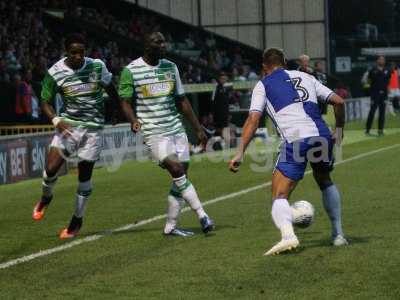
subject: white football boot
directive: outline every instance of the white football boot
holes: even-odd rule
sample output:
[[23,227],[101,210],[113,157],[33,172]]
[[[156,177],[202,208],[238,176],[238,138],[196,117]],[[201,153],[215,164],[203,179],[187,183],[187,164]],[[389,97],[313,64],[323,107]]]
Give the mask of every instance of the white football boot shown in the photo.
[[347,240],[341,235],[339,235],[334,238],[333,237],[332,244],[334,246],[345,246],[349,244]]
[[264,252],[264,256],[266,256],[278,254],[283,252],[292,250],[296,248],[299,244],[299,241],[297,237],[295,236],[292,237],[288,239],[283,239],[275,245],[268,251],[265,254]]

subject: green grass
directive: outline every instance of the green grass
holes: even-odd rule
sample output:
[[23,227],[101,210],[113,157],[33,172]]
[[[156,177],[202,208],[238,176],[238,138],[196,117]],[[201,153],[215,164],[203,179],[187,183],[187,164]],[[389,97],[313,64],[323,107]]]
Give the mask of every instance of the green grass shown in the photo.
[[[167,238],[161,235],[164,221],[157,221],[136,229],[109,235],[99,240],[81,245],[0,271],[0,299],[265,299],[400,299],[400,288],[398,282],[400,275],[399,240],[400,225],[399,168],[400,164],[399,147],[336,166],[333,176],[343,196],[343,211],[344,229],[351,243],[350,247],[334,248],[329,245],[330,226],[320,201],[320,192],[309,175],[299,184],[290,201],[305,199],[313,203],[316,209],[316,222],[309,228],[298,232],[302,245],[296,253],[272,257],[261,256],[280,238],[270,218],[270,187],[207,206],[206,210],[216,220],[217,228],[214,234],[206,237],[201,233],[195,215],[191,212],[182,214],[181,225],[197,232],[193,238]],[[81,237],[88,236],[165,213],[167,192],[171,181],[166,173],[151,162],[127,162],[117,172],[108,173],[105,168],[96,169],[94,175],[94,191],[89,204]],[[32,180],[0,187],[0,263],[66,243],[58,240],[57,234],[68,222],[73,209],[77,176],[73,174],[61,178],[55,190],[56,196],[41,224],[31,221],[31,210],[40,193],[40,180]],[[251,172],[248,160],[237,175],[229,173],[225,162],[213,163],[205,160],[191,164],[190,177],[204,201],[270,181],[270,172],[260,173]],[[400,135],[394,133],[381,138],[363,139],[346,144],[343,159],[399,143]]]

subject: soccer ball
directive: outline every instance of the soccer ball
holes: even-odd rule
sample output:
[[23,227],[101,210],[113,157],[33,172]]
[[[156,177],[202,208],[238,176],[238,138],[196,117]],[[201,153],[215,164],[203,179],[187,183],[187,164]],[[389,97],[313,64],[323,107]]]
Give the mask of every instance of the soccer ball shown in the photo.
[[312,204],[307,201],[303,200],[302,200],[294,202],[291,206],[293,221],[293,225],[300,228],[306,228],[312,224],[314,219],[314,208]]

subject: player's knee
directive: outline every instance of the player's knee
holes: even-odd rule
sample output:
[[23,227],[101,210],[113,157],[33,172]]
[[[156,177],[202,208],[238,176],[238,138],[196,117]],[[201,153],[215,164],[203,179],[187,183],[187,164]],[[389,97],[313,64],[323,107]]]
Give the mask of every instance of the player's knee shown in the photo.
[[327,177],[315,177],[317,183],[321,191],[324,190],[330,186],[334,184],[329,176]]
[[77,193],[82,196],[88,197],[92,192],[92,184],[91,180],[86,180],[88,181],[80,181],[78,185]]
[[313,174],[315,180],[321,190],[323,190],[327,188],[332,185],[333,185],[329,172],[324,172],[314,171]]
[[182,176],[185,175],[185,169],[183,165],[179,162],[171,160],[167,160],[169,161],[164,164],[174,179]]
[[280,199],[288,199],[290,191],[291,190],[276,190],[278,191],[274,191],[272,196],[273,200]]
[[46,167],[44,171],[43,172],[43,180],[48,181],[55,181],[57,178],[57,169],[53,168]]

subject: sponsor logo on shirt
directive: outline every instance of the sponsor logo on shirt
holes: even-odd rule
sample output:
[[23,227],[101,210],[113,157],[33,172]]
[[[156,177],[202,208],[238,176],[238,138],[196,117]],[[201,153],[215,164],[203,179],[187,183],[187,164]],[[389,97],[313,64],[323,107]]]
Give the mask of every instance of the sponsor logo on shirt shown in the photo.
[[70,96],[83,93],[89,93],[94,92],[97,88],[97,83],[83,83],[81,84],[73,85],[64,87],[64,94],[68,96]]
[[155,83],[144,85],[142,88],[142,92],[144,97],[145,97],[166,96],[172,93],[174,87],[174,83],[172,81],[168,81],[168,82]]

